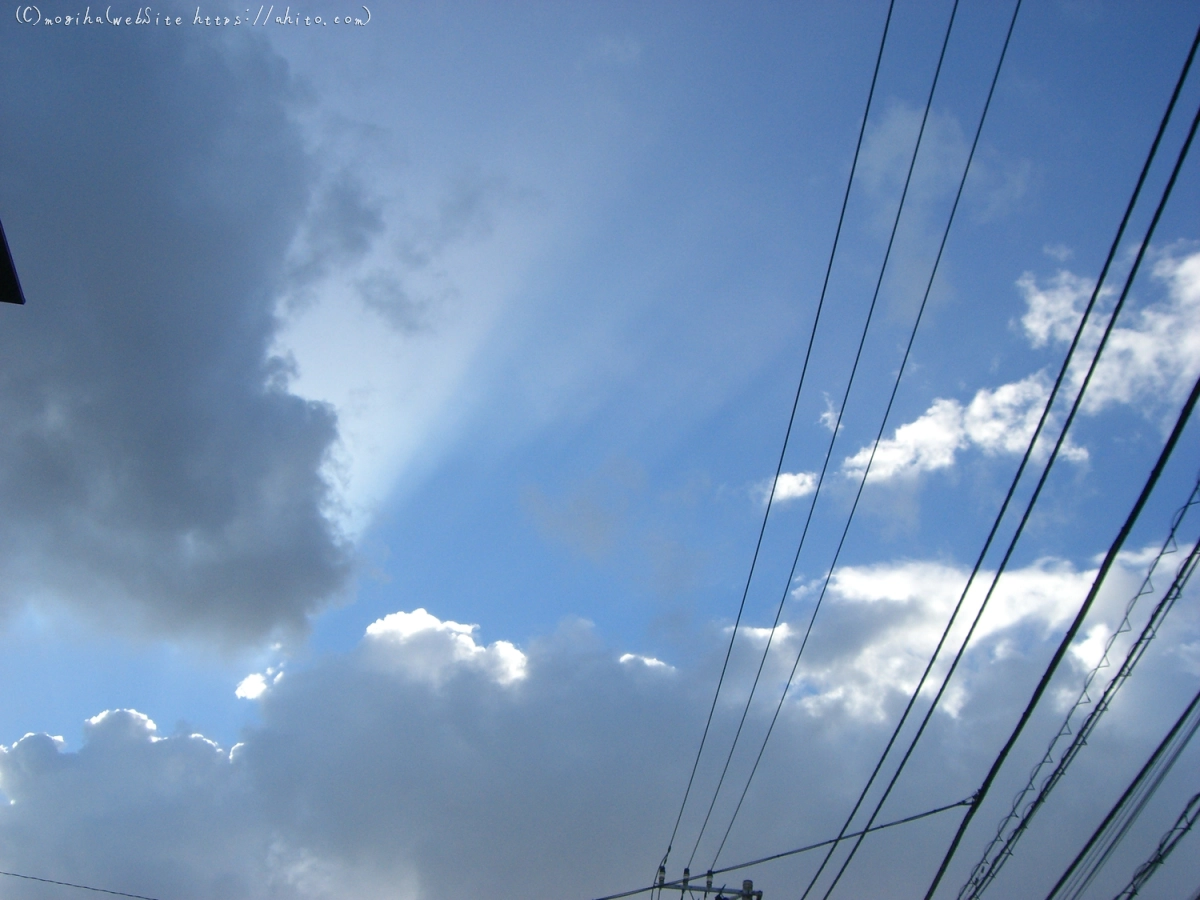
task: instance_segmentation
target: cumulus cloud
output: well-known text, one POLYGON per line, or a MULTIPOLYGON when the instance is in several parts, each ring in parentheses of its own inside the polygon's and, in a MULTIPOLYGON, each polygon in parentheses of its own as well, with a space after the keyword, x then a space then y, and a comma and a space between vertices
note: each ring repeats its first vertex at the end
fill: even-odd
POLYGON ((451 673, 465 666, 484 672, 500 684, 510 684, 525 678, 527 657, 510 642, 498 641, 486 647, 477 644, 473 636, 478 626, 440 620, 420 607, 412 612, 396 612, 376 621, 366 628, 366 644, 375 650, 374 657, 385 664, 397 666, 417 678, 439 684, 451 673))
MULTIPOLYGON (((1083 401, 1082 410, 1093 415, 1115 404, 1137 404, 1153 410, 1182 398, 1200 373, 1200 252, 1181 255, 1169 250, 1158 258, 1151 271, 1153 279, 1165 288, 1165 297, 1159 301, 1132 308, 1128 306, 1112 332, 1083 401)), ((1028 307, 1021 324, 1035 346, 1068 342, 1075 332, 1094 283, 1062 271, 1044 286, 1028 273, 1017 282, 1028 307)), ((1098 344, 1107 320, 1104 316, 1092 316, 1081 340, 1085 361, 1098 344)), ((1077 390, 1086 372, 1086 365, 1076 364, 1070 372, 1072 387, 1077 390)))
MULTIPOLYGON (((970 573, 956 565, 927 561, 901 561, 839 568, 830 579, 828 603, 799 667, 796 691, 804 708, 816 716, 835 712, 865 718, 882 718, 894 699, 913 691, 970 573)), ((1001 579, 971 640, 970 648, 985 647, 985 659, 1003 659, 1056 635, 1074 615, 1096 574, 1095 568, 1078 568, 1063 560, 1046 557, 1025 567, 1009 569, 1001 579)), ((1106 581, 1095 616, 1101 617, 1073 647, 1072 656, 1082 664, 1096 656, 1096 645, 1109 635, 1147 560, 1145 552, 1119 555, 1118 565, 1106 581)), ((983 569, 975 579, 947 646, 958 647, 995 574, 983 569)), ((785 622, 775 630, 779 666, 789 666, 803 631, 785 622)), ((957 715, 971 694, 973 676, 960 670, 944 703, 944 711, 957 715)), ((747 635, 762 644, 770 629, 746 629, 747 635)), ((944 672, 951 654, 943 654, 940 671, 944 672)))
MULTIPOLYGON (((0 165, 23 176, 0 186, 0 201, 29 302, 0 328, 0 507, 0 610, 41 602, 66 604, 111 626, 254 642, 277 630, 295 634, 341 590, 349 570, 347 546, 328 515, 337 500, 321 472, 338 434, 333 409, 289 393, 289 365, 269 352, 275 333, 274 296, 288 248, 311 205, 307 185, 312 163, 284 100, 297 92, 284 63, 262 42, 237 35, 205 42, 146 41, 122 32, 99 42, 34 41, 9 29, 1 39, 0 70, 9 88, 0 99, 0 165), (104 85, 105 97, 138 97, 138 103, 76 102, 81 84, 104 85), (72 109, 71 115, 45 116, 46 104, 72 109)), ((317 205, 330 224, 370 230, 350 213, 352 195, 317 205)))
POLYGON ((235 688, 235 696, 242 699, 256 700, 263 696, 271 687, 282 679, 283 672, 269 666, 264 673, 252 673, 246 676, 235 688))
MULTIPOLYGON (((298 898, 552 895, 568 882, 584 897, 646 883, 670 830, 725 645, 718 628, 680 663, 680 678, 649 657, 614 654, 582 623, 567 623, 555 634, 529 643, 521 681, 504 683, 467 627, 419 610, 380 618, 356 649, 294 672, 260 696, 261 721, 229 752, 182 726, 165 735, 147 715, 130 710, 109 710, 85 722, 82 745, 73 750, 47 735, 27 735, 0 754, 0 868, 166 898, 298 898)), ((965 573, 947 564, 912 561, 844 569, 835 580, 828 617, 815 634, 793 697, 780 719, 729 850, 731 861, 820 839, 835 831, 889 727, 877 714, 910 687, 965 573)), ((1029 675, 1028 655, 1044 652, 1092 573, 1049 559, 1013 572, 984 623, 961 689, 951 704, 971 742, 934 727, 894 799, 898 810, 915 811, 969 792, 1014 715, 1013 679, 1029 675), (1014 646, 1006 658, 994 652, 1001 639, 1014 646), (979 709, 970 702, 978 690, 989 696, 979 709)), ((917 827, 892 851, 878 843, 856 874, 867 897, 924 887, 929 872, 903 863, 945 844, 917 827)), ((1100 805, 1087 799, 1044 813, 1063 833, 1064 855, 1100 805)), ((735 689, 717 708, 710 738, 719 749, 735 728, 742 700, 735 689)), ((770 629, 752 628, 730 671, 731 685, 744 682, 770 629)), ((795 870, 766 868, 750 874, 773 894, 795 883, 795 870)), ((791 623, 775 631, 779 661, 788 663, 800 631, 791 623)), ((699 798, 712 788, 723 754, 715 753, 697 771, 699 798)), ((6 882, 6 897, 36 900, 38 886, 6 882)), ((749 717, 747 739, 761 735, 768 713, 765 703, 749 717)), ((703 805, 684 816, 685 841, 694 835, 703 805)), ((1147 731, 1141 721, 1123 721, 1122 741, 1147 731)), ((740 755, 730 773, 735 782, 747 771, 740 755)), ((1097 762, 1109 778, 1115 761, 1110 754, 1097 762)), ((774 657, 768 678, 781 675, 774 657)))
MULTIPOLYGON (((817 477, 816 473, 810 472, 799 472, 795 473, 781 473, 775 481, 774 502, 785 502, 803 497, 813 493, 816 487, 817 477)), ((767 502, 770 493, 768 480, 767 486, 762 490, 763 502, 767 502)))
MULTIPOLYGON (((661 677, 662 666, 620 663, 580 625, 572 625, 533 648, 520 692, 465 648, 466 627, 416 611, 381 618, 356 651, 291 676, 261 697, 263 726, 250 730, 232 754, 186 731, 164 736, 148 717, 131 709, 105 712, 85 724, 83 746, 73 752, 43 735, 31 735, 0 751, 0 788, 11 803, 0 805, 0 868, 168 898, 268 898, 407 897, 550 894, 568 874, 581 886, 641 881, 646 846, 662 837, 661 811, 676 797, 682 742, 662 739, 663 730, 683 734, 693 705, 679 680, 661 677), (423 678, 434 656, 441 681, 423 678)), ((35 897, 36 886, 5 884, 6 897, 35 897)))
MULTIPOLYGON (((57 875, 59 880, 122 886, 127 892, 176 897, 261 896, 271 874, 265 865, 271 838, 226 752, 199 735, 160 736, 153 720, 133 710, 115 710, 102 713, 84 724, 85 741, 79 752, 69 752, 45 735, 28 735, 0 753, 0 787, 10 802, 0 810, 0 826, 6 845, 5 862, 57 875), (72 810, 47 817, 37 811, 72 810)), ((7 897, 38 897, 37 887, 15 882, 4 886, 7 897)))
POLYGON ((265 676, 259 673, 252 673, 244 678, 238 685, 235 690, 235 696, 242 699, 257 699, 268 689, 268 683, 265 676))
MULTIPOLYGON (((1115 404, 1136 405, 1150 411, 1181 398, 1200 373, 1200 252, 1182 256, 1170 252, 1162 254, 1152 268, 1153 279, 1165 288, 1165 299, 1128 311, 1113 330, 1080 408, 1092 416, 1115 404)), ((994 389, 981 388, 966 407, 955 399, 937 398, 920 418, 898 427, 891 437, 879 441, 868 479, 882 481, 951 467, 961 451, 974 447, 988 454, 1020 454, 1027 446, 1050 391, 1046 373, 1040 372, 994 389)), ((1043 285, 1029 272, 1016 282, 1027 304, 1021 327, 1033 347, 1070 343, 1095 283, 1062 270, 1043 285)), ((1074 396, 1082 384, 1091 353, 1097 347, 1105 324, 1104 316, 1093 316, 1085 329, 1076 358, 1068 373, 1068 396, 1074 396)), ((861 478, 872 452, 868 445, 842 461, 843 474, 861 478)), ((1085 462, 1088 451, 1067 439, 1061 454, 1073 462, 1085 462)), ((1046 451, 1044 436, 1039 450, 1046 451)))
POLYGON ((657 658, 630 653, 624 653, 617 660, 622 664, 631 664, 636 663, 650 669, 658 669, 666 671, 675 671, 674 667, 657 658))
MULTIPOLYGON (((843 461, 842 472, 849 477, 861 478, 870 461, 869 480, 879 481, 947 468, 953 465, 959 452, 974 447, 989 455, 1023 453, 1032 436, 1049 392, 1049 386, 1041 372, 1020 381, 1004 385, 994 390, 980 389, 966 407, 952 399, 939 399, 918 419, 897 428, 892 437, 879 441, 871 462, 871 446, 865 447, 843 461)), ((1087 459, 1086 449, 1071 444, 1069 439, 1062 452, 1070 460, 1080 462, 1087 459)))

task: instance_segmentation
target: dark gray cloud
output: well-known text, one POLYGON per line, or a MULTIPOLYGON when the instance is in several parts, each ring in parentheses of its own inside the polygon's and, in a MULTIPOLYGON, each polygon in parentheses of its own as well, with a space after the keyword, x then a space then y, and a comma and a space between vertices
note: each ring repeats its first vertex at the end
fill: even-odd
POLYGON ((377 203, 368 196, 362 184, 347 171, 341 171, 329 182, 313 192, 312 205, 297 242, 299 249, 289 269, 289 281, 302 284, 326 274, 332 265, 357 260, 370 249, 374 239, 384 228, 382 213, 377 203))
POLYGON ((30 303, 3 316, 0 332, 0 602, 6 610, 31 602, 62 602, 118 626, 255 641, 278 629, 294 631, 345 582, 347 550, 326 514, 332 498, 319 472, 338 430, 331 408, 287 394, 287 367, 267 354, 275 331, 274 300, 287 251, 307 210, 315 208, 345 232, 334 250, 352 252, 371 228, 349 188, 312 202, 313 166, 287 108, 305 93, 263 41, 196 30, 78 32, 11 28, 0 30, 0 121, 0 208, 30 303))

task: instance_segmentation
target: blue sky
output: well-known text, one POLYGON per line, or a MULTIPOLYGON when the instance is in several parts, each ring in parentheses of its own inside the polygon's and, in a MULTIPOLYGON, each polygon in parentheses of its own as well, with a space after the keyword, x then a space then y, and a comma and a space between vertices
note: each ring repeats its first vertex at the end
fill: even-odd
MULTIPOLYGON (((1 869, 163 898, 375 896, 536 892, 591 897, 644 883, 666 846, 741 598, 810 334, 886 12, 886 4, 615 4, 424 4, 372 10, 368 25, 222 27, 164 26, 22 25, 22 8, 1 27, 0 210, 29 304, 0 311, 0 678, 1 869)), ((826 601, 723 861, 753 857, 835 834, 900 713, 987 533, 1101 265, 1198 24, 1190 5, 1051 2, 1022 8, 934 287, 826 601)), ((1010 17, 1011 6, 966 1, 959 9, 859 369, 841 408, 951 6, 900 2, 895 9, 837 255, 765 537, 681 842, 693 842, 780 600, 787 597, 745 740, 761 741, 829 565, 892 388, 1010 17), (844 414, 794 579, 787 576, 838 411, 844 414)), ((1098 371, 996 597, 884 818, 959 800, 978 785, 1080 602, 1200 370, 1200 169, 1187 161, 1098 371)), ((1016 896, 1045 891, 1198 687, 1200 623, 1190 589, 994 890, 1016 896)), ((957 858, 943 893, 957 888, 1111 632, 1200 468, 1190 425, 1067 661, 957 858)), ((869 842, 838 891, 863 897, 922 894, 954 828, 951 814, 869 842)), ((1197 788, 1191 749, 1095 885, 1114 895, 1197 788)), ((1193 73, 1116 259, 1111 285, 1124 278, 1200 97, 1193 73)), ((817 866, 806 857, 748 874, 771 896, 803 888, 817 866)), ((1182 848, 1143 896, 1183 896, 1200 876, 1182 848)), ((49 897, 67 889, 12 884, 13 896, 49 897)), ((730 773, 739 784, 753 759, 742 745, 730 773)))

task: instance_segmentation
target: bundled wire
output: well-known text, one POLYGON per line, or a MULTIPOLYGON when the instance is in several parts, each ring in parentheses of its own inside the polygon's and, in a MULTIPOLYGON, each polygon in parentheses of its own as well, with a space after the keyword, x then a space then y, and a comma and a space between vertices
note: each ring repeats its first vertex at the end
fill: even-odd
MULTIPOLYGON (((932 897, 975 814, 979 809, 998 773, 1025 727, 1088 613, 1109 570, 1143 508, 1193 411, 1200 396, 1200 380, 1196 381, 1178 417, 1174 427, 1138 498, 1105 556, 1091 588, 1042 676, 1016 726, 995 760, 976 794, 976 801, 968 810, 925 896, 925 900, 932 897)), ((1151 220, 1136 253, 1122 290, 1058 439, 1003 561, 1006 564, 1048 476, 1050 469, 1065 439, 1122 307, 1126 300, 1190 149, 1200 123, 1200 108, 1198 108, 1151 220)), ((941 689, 910 748, 910 753, 942 693, 941 689)), ((970 632, 951 668, 951 675, 970 639, 970 632)), ((982 614, 982 608, 971 628, 972 633, 982 614)))
POLYGON ((1200 726, 1200 692, 1199 690, 1163 739, 1044 899, 1053 900, 1061 894, 1074 900, 1080 897, 1124 838, 1200 726))
POLYGON ((1188 511, 1200 501, 1200 475, 1187 502, 1175 513, 1168 535, 1148 570, 1137 592, 1127 605, 1121 622, 1107 641, 1099 661, 1086 676, 1080 693, 1039 763, 1034 768, 1025 786, 1015 797, 1010 811, 999 824, 996 835, 988 845, 968 880, 959 891, 958 897, 973 900, 984 892, 1013 853, 1014 847, 1078 753, 1086 743, 1099 720, 1111 706, 1116 694, 1131 674, 1166 617, 1185 588, 1200 558, 1200 541, 1196 542, 1176 571, 1175 576, 1148 619, 1137 639, 1131 644, 1121 665, 1105 687, 1101 697, 1078 728, 1073 727, 1074 715, 1090 701, 1090 690, 1100 671, 1109 665, 1109 655, 1117 638, 1130 630, 1130 618, 1139 599, 1153 591, 1151 579, 1158 564, 1164 556, 1175 551, 1177 531, 1188 511), (1073 737, 1051 772, 1043 780, 1041 774, 1054 760, 1056 746, 1067 736, 1073 737), (1036 790, 1036 796, 1026 804, 1026 797, 1036 790))
POLYGON ((1183 837, 1191 830, 1200 815, 1200 792, 1192 796, 1171 828, 1164 834, 1154 852, 1136 871, 1128 885, 1116 896, 1113 900, 1127 900, 1136 896, 1142 888, 1158 870, 1174 850, 1183 837))

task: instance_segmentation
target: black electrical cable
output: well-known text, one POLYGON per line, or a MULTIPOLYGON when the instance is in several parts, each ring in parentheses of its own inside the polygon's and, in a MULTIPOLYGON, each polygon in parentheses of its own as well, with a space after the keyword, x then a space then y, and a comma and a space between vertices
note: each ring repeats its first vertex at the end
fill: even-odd
POLYGON ((1153 876, 1171 854, 1185 835, 1191 830, 1200 816, 1200 792, 1191 797, 1171 828, 1163 835, 1151 856, 1138 868, 1128 884, 1113 900, 1126 900, 1137 896, 1141 889, 1153 876))
MULTIPOLYGON (((1193 410, 1200 393, 1199 379, 1179 415, 1175 426, 1141 493, 1104 560, 1088 595, 1058 648, 1013 732, 998 756, 976 795, 976 801, 968 810, 924 899, 931 898, 975 813, 979 808, 998 772, 1026 724, 1089 610, 1101 583, 1143 507, 1193 410)), ((1138 250, 1122 291, 1070 413, 1020 525, 1014 542, 1024 524, 1076 413, 1120 310, 1126 299, 1190 148, 1200 122, 1200 108, 1198 108, 1162 196, 1138 250)))
MULTIPOLYGON (((1035 813, 1060 776, 1063 768, 1084 737, 1083 733, 1076 736, 1071 748, 1064 756, 1056 770, 1046 781, 1034 802, 1015 832, 1005 841, 1004 849, 1000 851, 990 865, 987 860, 988 855, 1002 838, 1003 830, 1013 817, 1013 812, 1002 822, 997 832, 997 836, 985 851, 983 857, 977 865, 969 880, 960 891, 959 895, 961 899, 967 890, 972 890, 968 900, 973 900, 984 891, 1011 852, 1011 848, 1020 837, 1029 820, 1035 813)), ((1198 27, 1169 102, 1162 119, 1150 152, 1144 165, 1138 183, 1126 212, 1125 221, 1127 221, 1132 210, 1137 197, 1186 80, 1200 44, 1200 27, 1198 27)), ((1181 511, 1172 525, 1171 534, 1173 536, 1184 511, 1181 511)), ((1101 702, 1085 724, 1092 723, 1096 713, 1102 709, 1105 703, 1101 702)), ((1105 692, 1106 699, 1113 686, 1111 682, 1105 692)), ((1146 633, 1144 629, 1140 643, 1146 641, 1146 633)), ((1131 669, 1128 658, 1124 670, 1128 674, 1127 668, 1131 669)), ((1161 602, 1154 615, 1157 616, 1162 608, 1161 602)), ((1118 232, 1118 237, 1124 228, 1124 222, 1118 232)), ((1109 251, 1111 260, 1113 251, 1109 251)), ((1147 629, 1151 628, 1148 622, 1147 629)), ((1101 282, 1104 276, 1102 272, 1101 282)))
MULTIPOLYGON (((881 768, 926 682, 974 582, 1042 432, 1098 298, 1151 165, 1155 157, 1182 85, 1182 77, 1172 96, 1090 298, 1028 446, 986 540, 943 633, 907 705, 856 806, 855 811, 881 768)), ((1129 288, 1174 183, 1173 175, 1161 198, 1153 220, 1142 242, 1140 251, 1094 355, 1089 369, 1053 450, 1044 466, 1042 474, 974 620, 917 731, 872 814, 870 822, 877 816, 913 752, 961 659, 1020 537, 1065 439, 1104 346, 1128 295, 1129 288)), ((839 880, 862 842, 860 837, 834 880, 839 880)), ((1176 164, 1176 174, 1188 149, 1186 144, 1176 164)), ((832 884, 824 896, 834 889, 832 884)))
POLYGON ((61 886, 101 893, 140 900, 156 900, 156 898, 146 896, 90 886, 4 871, 0 871, 0 876, 5 876, 52 885, 61 886))
MULTIPOLYGON (((812 497, 807 516, 783 593, 756 675, 706 814, 696 838, 688 863, 690 868, 711 817, 744 725, 785 603, 788 596, 802 550, 825 479, 848 399, 860 362, 907 197, 920 148, 960 0, 954 0, 929 93, 878 277, 837 417, 812 497)), ((814 608, 801 648, 802 654, 820 605, 820 598, 814 608)))
POLYGON ((1153 779, 1162 768, 1160 764, 1166 756, 1173 761, 1200 725, 1200 717, 1187 724, 1200 705, 1200 692, 1199 690, 1174 724, 1083 847, 1047 895, 1045 900, 1053 900, 1059 893, 1119 817, 1126 811, 1148 779, 1153 779), (1183 729, 1188 726, 1181 743, 1174 742, 1183 729))
MULTIPOLYGON (((1151 566, 1139 590, 1127 607, 1122 622, 1110 638, 1100 660, 1085 679, 1083 688, 1042 758, 1031 773, 1024 788, 1016 795, 1010 811, 1001 822, 994 837, 958 894, 959 900, 973 900, 983 894, 1012 854, 1014 847, 1067 769, 1087 742, 1097 723, 1110 707, 1116 694, 1131 674, 1190 579, 1200 561, 1200 541, 1197 541, 1177 569, 1171 583, 1148 618, 1137 639, 1133 641, 1117 671, 1105 686, 1102 695, 1080 725, 1073 725, 1074 713, 1087 703, 1092 682, 1102 666, 1107 665, 1107 657, 1117 636, 1129 629, 1129 618, 1137 599, 1151 591, 1150 582, 1155 566, 1151 566), (1057 741, 1069 735, 1071 739, 1052 770, 1039 785, 1041 771, 1052 762, 1057 741), (1023 799, 1036 790, 1036 796, 1022 809, 1023 799)), ((1157 563, 1175 542, 1177 530, 1190 506, 1200 503, 1200 478, 1199 476, 1187 503, 1176 512, 1167 538, 1154 562, 1157 563)))
POLYGON ((673 845, 694 781, 699 762, 706 742, 734 643, 761 547, 788 445, 817 330, 844 221, 850 193, 856 171, 867 123, 873 100, 882 58, 889 31, 895 0, 889 0, 887 12, 866 103, 832 245, 802 368, 775 475, 771 487, 750 568, 710 709, 668 846, 659 867, 665 866, 673 845))
MULTIPOLYGON (((882 420, 833 560, 829 567, 816 605, 818 609, 827 589, 860 499, 875 456, 875 451, 890 419, 890 414, 935 280, 987 115, 1021 4, 1021 0, 1017 1, 993 75, 972 143, 922 299, 882 420)), ((781 697, 714 858, 714 866, 723 849, 749 790, 795 674, 816 614, 814 609, 798 654, 781 697)), ((784 591, 772 631, 777 627, 788 592, 784 591)), ((758 669, 761 673, 770 644, 770 637, 758 669)), ((828 854, 818 870, 818 876, 828 860, 828 854)), ((789 578, 789 588, 796 566, 794 559, 792 572, 789 578)), ((844 825, 842 837, 849 826, 848 820, 844 825)))
POLYGON ((1156 764, 1147 780, 1135 793, 1114 822, 1103 845, 1095 847, 1086 857, 1087 863, 1086 868, 1077 871, 1073 879, 1069 881, 1070 900, 1079 900, 1141 815, 1149 801, 1157 791, 1200 725, 1200 716, 1192 721, 1191 725, 1165 756, 1156 764))

